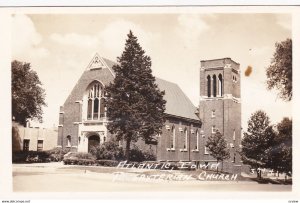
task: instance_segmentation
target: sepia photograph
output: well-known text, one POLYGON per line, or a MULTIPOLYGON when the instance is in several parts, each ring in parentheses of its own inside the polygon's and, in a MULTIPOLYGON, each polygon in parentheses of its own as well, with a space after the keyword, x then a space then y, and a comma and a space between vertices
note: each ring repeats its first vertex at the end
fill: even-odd
POLYGON ((12 180, 13 192, 163 192, 292 192, 293 188, 293 85, 293 49, 293 13, 286 8, 244 12, 245 6, 239 11, 205 9, 198 7, 176 8, 169 7, 153 8, 107 8, 91 11, 87 8, 77 12, 61 9, 56 12, 16 12, 11 15, 11 129, 12 180))

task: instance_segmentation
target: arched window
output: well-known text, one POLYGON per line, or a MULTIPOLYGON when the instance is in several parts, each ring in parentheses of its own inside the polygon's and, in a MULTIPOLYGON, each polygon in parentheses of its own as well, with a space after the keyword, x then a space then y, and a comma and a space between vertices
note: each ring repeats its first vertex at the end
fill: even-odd
POLYGON ((99 99, 97 98, 95 98, 94 101, 93 116, 94 121, 96 119, 98 119, 99 105, 99 99))
POLYGON ((218 90, 218 95, 221 96, 223 95, 223 85, 222 76, 223 75, 219 74, 218 79, 218 85, 219 89, 218 90))
POLYGON ((236 137, 235 129, 234 128, 233 135, 233 141, 235 141, 236 137))
POLYGON ((102 98, 101 98, 100 102, 101 100, 100 105, 100 118, 102 118, 106 116, 105 113, 105 100, 106 99, 102 98))
POLYGON ((210 97, 211 97, 211 78, 209 74, 207 77, 207 96, 210 97))
POLYGON ((217 82, 216 75, 213 75, 213 97, 216 97, 217 91, 217 82))
POLYGON ((67 147, 71 147, 71 136, 69 134, 67 137, 67 146, 66 144, 67 147))
POLYGON ((90 120, 98 120, 101 118, 105 117, 105 110, 104 106, 105 100, 104 95, 104 89, 103 85, 98 82, 94 82, 90 87, 87 92, 88 92, 87 105, 87 119, 90 120))
POLYGON ((196 141, 195 150, 199 150, 199 132, 197 129, 196 134, 196 141))
POLYGON ((88 120, 92 119, 92 106, 93 100, 92 99, 88 99, 88 109, 87 118, 88 120))
POLYGON ((175 139, 176 133, 175 126, 173 126, 172 129, 172 133, 170 137, 170 147, 171 149, 175 149, 175 139))
POLYGON ((185 129, 184 134, 184 142, 183 149, 187 149, 187 143, 188 133, 187 129, 185 129))

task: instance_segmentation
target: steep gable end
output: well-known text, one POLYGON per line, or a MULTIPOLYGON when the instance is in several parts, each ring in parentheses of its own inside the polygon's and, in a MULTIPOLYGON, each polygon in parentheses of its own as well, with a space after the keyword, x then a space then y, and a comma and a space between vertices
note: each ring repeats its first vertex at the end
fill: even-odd
POLYGON ((113 65, 111 61, 102 57, 97 53, 95 55, 89 64, 86 69, 86 71, 91 70, 104 69, 108 68, 110 72, 114 75, 114 73, 112 69, 113 65))
MULTIPOLYGON (((101 57, 96 53, 92 60, 82 75, 66 100, 64 106, 68 104, 75 104, 75 102, 81 100, 89 84, 94 81, 99 81, 105 86, 114 81, 115 74, 112 68, 115 65, 117 65, 117 63, 108 59, 101 57)), ((161 79, 156 77, 156 82, 160 90, 165 90, 166 94, 165 93, 164 99, 167 101, 166 106, 166 114, 187 118, 195 120, 199 120, 195 113, 197 109, 190 100, 184 93, 177 84, 161 79)))

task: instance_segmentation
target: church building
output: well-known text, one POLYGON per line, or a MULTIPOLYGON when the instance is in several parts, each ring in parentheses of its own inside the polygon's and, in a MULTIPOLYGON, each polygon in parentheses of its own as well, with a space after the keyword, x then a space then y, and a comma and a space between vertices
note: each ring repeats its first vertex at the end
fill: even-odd
MULTIPOLYGON (((206 163, 215 161, 210 155, 205 145, 208 137, 213 134, 218 130, 224 135, 230 150, 231 158, 226 162, 230 163, 239 164, 240 160, 237 152, 240 146, 241 138, 241 114, 240 91, 240 75, 239 64, 229 58, 201 61, 200 74, 200 96, 199 107, 195 107, 190 100, 184 93, 177 84, 156 77, 156 83, 160 89, 165 91, 164 99, 166 100, 166 120, 162 129, 162 133, 154 136, 153 141, 146 143, 140 140, 137 144, 144 147, 153 149, 156 154, 158 161, 194 161, 202 163, 206 163)), ((106 96, 104 87, 114 80, 115 74, 112 68, 116 63, 100 56, 96 54, 82 75, 66 100, 64 104, 60 107, 58 133, 58 146, 64 148, 69 148, 73 151, 84 152, 88 152, 92 146, 100 145, 114 137, 107 130, 107 123, 109 122, 106 115, 106 108, 104 103, 106 96)))

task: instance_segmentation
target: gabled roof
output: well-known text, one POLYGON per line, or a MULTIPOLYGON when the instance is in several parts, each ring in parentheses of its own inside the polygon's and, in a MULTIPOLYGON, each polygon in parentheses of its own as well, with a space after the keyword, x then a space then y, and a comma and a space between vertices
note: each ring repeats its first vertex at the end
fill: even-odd
POLYGON ((103 57, 102 58, 105 62, 108 67, 113 71, 113 68, 111 68, 115 65, 117 65, 117 63, 108 59, 107 59, 103 57))
MULTIPOLYGON (((97 54, 96 54, 73 89, 71 93, 67 99, 65 103, 74 103, 74 101, 80 100, 86 89, 91 82, 95 80, 101 81, 104 85, 108 85, 109 83, 113 81, 115 74, 112 68, 117 63, 108 59, 101 57, 97 54), (97 60, 99 59, 102 63, 104 62, 103 66, 105 66, 108 68, 104 68, 93 66, 95 59, 97 60)), ((196 120, 200 120, 195 113, 197 109, 190 100, 184 93, 177 84, 161 79, 156 77, 156 82, 158 87, 161 91, 165 91, 164 99, 166 100, 166 109, 165 113, 170 115, 196 120)))
POLYGON ((156 82, 158 86, 161 91, 165 91, 164 99, 167 101, 166 105, 166 109, 165 113, 168 114, 180 117, 187 118, 195 120, 200 120, 196 115, 195 113, 197 109, 192 103, 189 98, 188 98, 177 84, 161 79, 156 77, 156 82))

